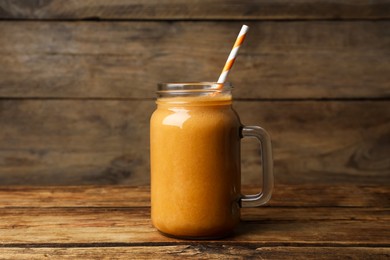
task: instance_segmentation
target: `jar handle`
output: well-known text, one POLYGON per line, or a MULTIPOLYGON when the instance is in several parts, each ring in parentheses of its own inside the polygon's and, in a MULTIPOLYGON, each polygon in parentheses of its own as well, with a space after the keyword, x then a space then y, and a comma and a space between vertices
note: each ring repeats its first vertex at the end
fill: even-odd
POLYGON ((262 205, 266 203, 270 200, 272 193, 274 182, 273 171, 272 148, 271 144, 271 140, 268 133, 262 128, 258 126, 243 126, 241 133, 242 137, 253 137, 257 139, 260 143, 261 155, 262 160, 263 182, 262 192, 252 195, 242 195, 242 198, 240 200, 240 207, 257 207, 262 205))

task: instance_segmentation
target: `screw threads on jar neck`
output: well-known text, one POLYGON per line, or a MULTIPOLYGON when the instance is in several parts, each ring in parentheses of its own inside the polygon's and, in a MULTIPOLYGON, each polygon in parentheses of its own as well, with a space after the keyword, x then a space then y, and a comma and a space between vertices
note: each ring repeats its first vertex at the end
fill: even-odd
POLYGON ((213 82, 197 82, 193 83, 162 83, 158 84, 157 96, 158 98, 179 97, 201 97, 199 96, 208 97, 227 96, 231 96, 232 85, 229 83, 222 83, 224 84, 213 82))

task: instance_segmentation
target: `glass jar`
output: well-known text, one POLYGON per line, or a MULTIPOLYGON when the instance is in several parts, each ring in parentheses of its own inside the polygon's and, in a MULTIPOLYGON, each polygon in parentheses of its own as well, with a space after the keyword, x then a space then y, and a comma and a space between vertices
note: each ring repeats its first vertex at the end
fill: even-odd
POLYGON ((151 208, 152 223, 158 230, 166 235, 183 238, 199 239, 216 238, 226 236, 236 227, 240 220, 240 207, 261 205, 267 202, 270 198, 273 185, 271 143, 268 135, 261 127, 248 127, 242 125, 239 118, 232 105, 231 85, 208 82, 198 83, 171 83, 159 84, 158 89, 157 109, 151 117, 150 132, 151 167, 151 208), (261 143, 263 166, 263 186, 262 193, 246 196, 241 194, 240 147, 240 139, 245 136, 253 136, 259 139, 261 143))

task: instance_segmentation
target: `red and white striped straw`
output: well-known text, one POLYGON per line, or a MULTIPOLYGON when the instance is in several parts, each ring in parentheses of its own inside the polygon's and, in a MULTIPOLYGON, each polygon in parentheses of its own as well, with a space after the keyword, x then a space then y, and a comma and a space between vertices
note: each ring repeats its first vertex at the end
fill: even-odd
POLYGON ((221 74, 217 82, 218 83, 223 83, 225 82, 229 72, 232 67, 235 60, 238 52, 246 36, 247 32, 249 28, 247 25, 243 25, 240 31, 233 47, 226 62, 221 74))

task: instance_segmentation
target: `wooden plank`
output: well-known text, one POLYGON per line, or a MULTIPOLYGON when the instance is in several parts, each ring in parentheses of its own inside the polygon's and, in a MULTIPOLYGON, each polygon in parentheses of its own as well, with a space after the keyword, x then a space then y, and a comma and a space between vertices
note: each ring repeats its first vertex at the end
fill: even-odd
MULTIPOLYGON (((346 183, 353 182, 370 183, 373 178, 382 179, 381 183, 388 183, 390 170, 390 109, 390 101, 382 102, 266 102, 262 103, 254 102, 237 102, 236 108, 243 124, 250 125, 259 125, 267 129, 273 141, 273 146, 275 170, 275 177, 278 183, 293 183, 297 184, 317 182, 319 180, 324 183, 346 183)), ((250 146, 243 156, 247 168, 243 169, 243 175, 246 183, 254 183, 256 179, 255 173, 259 168, 259 161, 256 156, 258 150, 250 146), (247 177, 246 172, 252 173, 247 177)))
MULTIPOLYGON (((310 259, 332 259, 336 257, 347 257, 385 259, 390 255, 389 233, 388 224, 390 219, 388 203, 377 207, 325 207, 328 195, 338 197, 340 202, 368 198, 354 192, 364 190, 367 194, 375 196, 380 193, 388 200, 389 189, 379 186, 362 187, 349 185, 346 190, 342 190, 344 186, 332 187, 334 191, 324 189, 320 197, 326 200, 318 207, 278 207, 272 206, 253 209, 244 209, 242 213, 242 222, 232 236, 221 240, 196 241, 171 239, 161 235, 150 225, 150 207, 114 206, 115 201, 121 201, 126 188, 132 195, 124 199, 133 199, 149 189, 146 187, 59 187, 59 191, 54 187, 3 187, 0 191, 0 198, 6 193, 11 206, 0 209, 0 259, 38 259, 42 257, 78 258, 83 257, 92 259, 98 257, 121 258, 147 258, 166 255, 184 258, 188 257, 226 259, 247 256, 281 259, 303 257, 310 259), (75 202, 76 207, 64 207, 63 201, 70 200, 72 193, 74 202, 84 196, 84 201, 108 195, 114 203, 107 207, 81 206, 75 202), (34 203, 28 207, 21 207, 15 202, 19 201, 22 191, 31 192, 32 196, 41 197, 41 201, 35 208, 34 203), (45 208, 45 198, 58 202, 57 206, 45 208), (79 194, 84 189, 83 195, 79 194)), ((310 191, 319 190, 319 186, 298 185, 285 187, 279 190, 279 195, 290 196, 301 190, 303 195, 297 194, 296 199, 308 203, 314 195, 310 191)))
POLYGON ((109 186, 23 186, 0 186, 0 208, 21 207, 74 207, 72 208, 81 207, 83 208, 88 207, 150 207, 150 186, 127 186, 111 185, 109 186))
POLYGON ((23 183, 51 185, 56 184, 83 184, 104 183, 108 184, 123 183, 130 183, 134 185, 148 183, 149 177, 149 143, 148 139, 149 121, 154 105, 152 101, 108 101, 26 100, 19 101, 13 100, 8 101, 2 100, 0 107, 1 111, 0 122, 2 126, 0 133, 1 146, 0 157, 1 185, 7 185, 13 183, 23 183))
MULTIPOLYGON (((149 209, 87 208, 3 208, 0 213, 0 229, 1 235, 0 246, 11 246, 33 244, 43 244, 82 243, 95 244, 102 243, 129 244, 134 243, 173 244, 177 244, 177 240, 160 235, 152 226, 150 220, 149 209)), ((306 220, 305 213, 311 214, 312 208, 306 208, 303 212, 299 209, 288 221, 284 216, 286 212, 276 213, 277 209, 272 212, 275 216, 257 216, 256 220, 242 221, 232 236, 220 241, 224 243, 233 242, 239 242, 264 246, 287 245, 294 246, 298 245, 359 246, 390 246, 388 238, 390 234, 389 225, 388 210, 372 215, 376 220, 353 220, 361 213, 348 210, 344 215, 353 213, 350 220, 329 219, 323 220, 306 220), (276 218, 281 214, 283 219, 276 218), (291 220, 294 216, 299 219, 291 220)), ((333 214, 327 209, 317 209, 324 212, 324 216, 333 214)), ((336 212, 343 209, 335 209, 336 212)))
POLYGON ((42 259, 48 257, 66 259, 98 259, 179 259, 194 259, 234 259, 248 258, 265 259, 348 259, 371 259, 375 260, 388 259, 390 255, 390 248, 352 247, 342 247, 338 248, 332 247, 264 247, 254 248, 243 245, 219 245, 198 243, 200 244, 171 245, 167 246, 140 246, 120 247, 74 248, 58 247, 52 248, 48 247, 42 248, 0 248, 0 259, 27 259, 31 260, 36 259, 42 259))
POLYGON ((268 1, 264 0, 256 1, 245 1, 233 0, 229 1, 215 0, 199 1, 169 0, 130 0, 114 0, 109 2, 102 0, 71 1, 66 4, 61 0, 47 1, 33 1, 13 0, 13 1, 0 1, 0 18, 5 19, 120 19, 140 20, 145 19, 201 20, 205 19, 209 20, 230 19, 282 20, 289 19, 381 19, 390 17, 390 3, 386 0, 366 0, 360 1, 346 0, 342 1, 318 0, 314 1, 304 0, 291 2, 287 0, 268 1))
MULTIPOLYGON (((113 98, 153 98, 157 82, 172 81, 211 81, 216 80, 230 50, 231 46, 242 23, 237 22, 39 22, 0 22, 0 31, 0 96, 9 97, 113 98)), ((339 98, 390 98, 390 61, 389 57, 390 41, 390 21, 380 21, 333 22, 325 21, 311 21, 309 22, 249 22, 250 31, 229 78, 235 86, 235 97, 239 99, 306 99, 339 98)))
POLYGON ((255 208, 247 208, 241 209, 241 219, 246 223, 252 222, 277 221, 314 221, 312 222, 321 221, 359 220, 370 221, 390 221, 390 208, 380 207, 382 208, 353 208, 327 207, 321 206, 320 208, 312 207, 301 208, 283 207, 274 207, 272 202, 269 207, 255 208))
MULTIPOLYGON (((241 209, 241 219, 246 225, 250 225, 258 223, 281 221, 288 221, 292 222, 309 221, 315 222, 330 221, 390 221, 390 208, 383 208, 347 207, 276 207, 272 206, 253 208, 245 208, 241 209)), ((117 223, 126 221, 127 216, 131 216, 132 221, 136 221, 139 224, 150 226, 150 207, 119 207, 113 204, 109 207, 62 207, 58 206, 48 208, 40 207, 11 207, 3 208, 1 217, 4 221, 4 228, 9 227, 10 220, 13 224, 11 228, 22 228, 26 225, 15 224, 11 220, 13 218, 17 221, 22 219, 24 215, 31 215, 31 219, 43 211, 48 215, 68 217, 74 219, 83 219, 95 215, 94 220, 91 220, 91 224, 101 218, 106 218, 106 215, 113 215, 117 223)), ((57 225, 58 218, 50 219, 47 217, 48 220, 47 225, 57 225)), ((110 218, 112 222, 114 218, 110 218)))
MULTIPOLYGON (((44 185, 128 184, 137 185, 149 183, 149 118, 155 106, 154 101, 76 100, 0 100, 0 185, 23 184, 44 185)), ((273 141, 276 184, 326 183, 387 183, 390 169, 390 101, 322 102, 261 102, 241 101, 234 104, 244 124, 259 124, 269 131, 273 141)), ((259 178, 260 164, 257 145, 250 140, 243 145, 242 155, 243 169, 243 184, 257 183, 259 178)))
MULTIPOLYGON (((106 208, 115 207, 150 207, 150 188, 147 186, 124 186, 112 185, 110 186, 0 186, 0 208, 40 207, 44 208, 57 207, 73 207, 71 208, 102 207, 106 208)), ((344 185, 316 185, 310 184, 302 185, 288 185, 276 184, 271 201, 267 204, 273 207, 296 207, 300 208, 313 207, 326 207, 331 208, 342 207, 349 208, 364 207, 369 211, 371 207, 378 208, 390 208, 390 188, 387 186, 373 186, 342 184, 344 185)), ((257 212, 257 209, 243 209, 243 213, 250 219, 254 210, 257 215, 265 209, 261 208, 257 212)), ((257 192, 257 188, 249 186, 244 186, 242 190, 244 193, 253 194, 257 192)), ((284 215, 288 217, 289 213, 284 215)))

